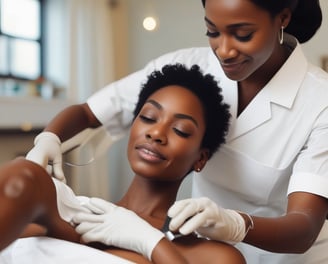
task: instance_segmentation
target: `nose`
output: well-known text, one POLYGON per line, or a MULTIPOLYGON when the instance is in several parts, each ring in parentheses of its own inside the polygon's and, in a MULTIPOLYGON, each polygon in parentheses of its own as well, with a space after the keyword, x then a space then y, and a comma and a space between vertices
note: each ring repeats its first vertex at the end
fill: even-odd
POLYGON ((228 37, 222 35, 216 39, 216 43, 215 48, 214 50, 216 55, 221 62, 234 58, 239 54, 233 44, 233 40, 228 37))
POLYGON ((166 128, 165 128, 162 126, 153 126, 152 128, 148 130, 145 136, 146 136, 147 140, 150 140, 159 144, 163 145, 167 143, 166 128))

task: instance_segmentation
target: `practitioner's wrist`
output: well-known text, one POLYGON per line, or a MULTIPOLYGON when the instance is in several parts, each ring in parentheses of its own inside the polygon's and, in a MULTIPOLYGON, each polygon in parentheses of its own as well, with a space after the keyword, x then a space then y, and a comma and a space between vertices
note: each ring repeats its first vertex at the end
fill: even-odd
POLYGON ((246 236, 249 231, 250 230, 254 228, 254 223, 253 218, 248 214, 243 212, 239 212, 238 210, 238 212, 242 217, 244 219, 245 225, 245 233, 244 237, 246 236))

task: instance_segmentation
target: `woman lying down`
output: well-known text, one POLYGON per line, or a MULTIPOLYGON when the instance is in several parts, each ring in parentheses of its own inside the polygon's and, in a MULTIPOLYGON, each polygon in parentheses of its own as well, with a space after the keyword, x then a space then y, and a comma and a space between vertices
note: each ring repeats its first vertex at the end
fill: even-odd
POLYGON ((161 71, 154 71, 143 86, 134 113, 134 119, 130 132, 127 154, 130 165, 135 175, 127 192, 116 205, 97 198, 76 197, 68 186, 63 183, 51 178, 41 166, 23 158, 16 159, 2 166, 0 170, 0 251, 21 236, 41 234, 31 229, 31 222, 43 227, 42 235, 98 247, 107 252, 137 263, 211 263, 238 264, 245 263, 243 256, 231 245, 199 238, 194 234, 177 238, 170 242, 161 230, 165 222, 168 210, 175 200, 180 185, 186 175, 193 171, 198 172, 202 170, 207 161, 223 142, 228 128, 229 117, 228 106, 222 102, 219 86, 210 75, 203 75, 196 64, 187 70, 182 64, 164 66, 161 71))

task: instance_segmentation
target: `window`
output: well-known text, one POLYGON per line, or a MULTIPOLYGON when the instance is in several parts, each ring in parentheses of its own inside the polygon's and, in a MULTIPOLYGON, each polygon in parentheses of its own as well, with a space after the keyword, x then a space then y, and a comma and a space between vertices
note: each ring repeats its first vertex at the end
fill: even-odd
POLYGON ((42 30, 41 26, 42 16, 42 0, 0 0, 0 77, 9 77, 19 79, 34 80, 39 78, 42 74, 42 30))

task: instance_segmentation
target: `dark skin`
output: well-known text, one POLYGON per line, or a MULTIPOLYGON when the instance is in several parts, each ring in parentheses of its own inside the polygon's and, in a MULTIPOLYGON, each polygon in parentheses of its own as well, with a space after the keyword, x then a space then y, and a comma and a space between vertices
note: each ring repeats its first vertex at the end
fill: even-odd
POLYGON ((238 81, 239 93, 238 100, 238 113, 240 114, 256 95, 270 80, 281 67, 288 57, 290 53, 288 47, 279 44, 278 40, 278 36, 281 26, 286 27, 290 20, 291 13, 287 8, 280 14, 276 18, 272 19, 268 13, 257 7, 248 1, 235 0, 231 1, 222 1, 210 0, 206 1, 205 12, 205 20, 208 30, 209 41, 210 45, 221 64, 226 74, 230 79, 238 81))
MULTIPOLYGON (((278 40, 281 28, 287 26, 291 18, 291 13, 289 9, 285 9, 273 18, 269 13, 256 6, 249 1, 241 0, 206 0, 205 11, 205 22, 208 29, 209 42, 211 47, 221 63, 228 78, 238 81, 238 116, 242 114, 245 109, 282 66, 289 56, 291 51, 287 46, 279 44, 278 40)), ((302 253, 309 249, 318 235, 323 224, 328 214, 328 202, 326 198, 313 194, 301 192, 296 192, 289 195, 286 214, 278 218, 267 218, 253 216, 255 228, 249 231, 244 242, 272 252, 302 253)), ((46 130, 56 133, 63 141, 88 127, 97 127, 101 124, 94 116, 86 104, 81 104, 66 109, 47 126, 46 130), (74 126, 66 126, 73 121, 74 126)))
POLYGON ((326 219, 328 211, 327 209, 328 205, 327 199, 313 194, 301 192, 296 192, 288 195, 288 206, 286 214, 279 218, 271 218, 253 217, 255 229, 249 231, 249 232, 244 241, 248 243, 274 252, 285 253, 303 253, 311 247, 318 235, 324 222, 326 219))
MULTIPOLYGON (((175 200, 180 184, 190 170, 203 168, 207 162, 208 150, 200 147, 205 130, 205 125, 201 103, 195 95, 184 88, 177 86, 169 86, 154 93, 145 104, 131 128, 128 150, 128 156, 130 164, 135 176, 127 192, 117 204, 133 211, 153 226, 159 229, 163 226, 168 210, 175 200)), ((56 201, 56 193, 53 182, 45 170, 33 162, 23 159, 18 159, 9 163, 0 169, 0 197, 1 203, 7 205, 0 210, 0 231, 7 236, 1 236, 0 250, 17 238, 25 230, 24 236, 33 235, 46 235, 75 242, 83 242, 72 226, 62 220, 58 213, 56 201), (36 226, 29 226, 33 222, 44 228, 35 230, 36 226)), ((245 263, 244 258, 237 249, 227 244, 198 238, 192 235, 171 242, 164 238, 157 244, 152 254, 152 262, 150 262, 139 254, 126 250, 95 244, 90 244, 111 253, 138 263, 176 263, 241 264, 245 263)))
POLYGON ((35 163, 19 158, 8 163, 1 167, 0 172, 0 197, 1 201, 0 220, 0 230, 1 234, 0 245, 0 249, 4 248, 21 235, 26 236, 33 234, 44 235, 45 233, 50 236, 75 242, 79 241, 80 237, 70 225, 60 218, 57 210, 56 199, 56 191, 51 179, 45 170, 35 163), (26 228, 29 223, 33 223, 38 224, 29 226, 26 228))
POLYGON ((80 132, 87 128, 96 128, 102 125, 101 124, 94 115, 91 111, 88 105, 85 103, 83 104, 73 105, 67 108, 62 111, 46 126, 45 131, 50 131, 56 134, 60 138, 61 142, 63 142, 71 138, 80 132))
MULTIPOLYGON (((61 219, 58 212, 56 201, 56 192, 55 187, 48 173, 40 166, 23 158, 18 158, 6 164, 0 168, 0 198, 1 202, 0 219, 0 230, 1 234, 0 243, 0 250, 2 250, 19 237, 42 236, 47 236, 78 243, 82 242, 79 234, 77 234, 73 226, 61 219)), ((160 260, 152 263, 162 263, 163 259, 174 261, 174 263, 188 263, 177 251, 168 240, 164 239, 159 243, 161 244, 155 252, 154 259, 160 258, 160 260)), ((95 244, 89 246, 98 247, 105 251, 142 264, 151 263, 142 256, 134 252, 95 244)))
MULTIPOLYGON (((150 96, 133 123, 131 128, 128 146, 128 157, 131 169, 135 172, 135 176, 127 192, 118 203, 118 205, 130 209, 155 227, 159 229, 163 226, 169 207, 173 204, 182 181, 189 171, 197 168, 202 169, 206 164, 208 155, 207 150, 200 147, 205 129, 205 125, 202 111, 198 110, 203 108, 196 97, 185 89, 178 86, 168 86, 159 90, 150 96), (188 135, 187 137, 181 136, 181 132, 188 135)), ((172 244, 163 238, 153 252, 152 258, 155 264, 164 259, 166 263, 244 263, 244 259, 236 249, 226 244, 201 239, 191 236, 181 238, 174 243, 174 250, 182 256, 169 260, 166 253, 172 251, 172 244)))
MULTIPOLYGON (((2 250, 19 237, 42 236, 48 236, 77 243, 81 243, 80 235, 76 233, 74 227, 60 218, 57 207, 55 186, 47 172, 39 165, 23 158, 18 158, 0 167, 0 199, 1 203, 0 218, 0 230, 1 234, 0 243, 0 250, 2 250)), ((104 251, 118 255, 142 264, 151 263, 140 255, 133 252, 116 249, 111 249, 107 247, 101 246, 104 251)), ((100 247, 100 246, 95 244, 89 246, 100 247)))
MULTIPOLYGON (((290 21, 291 13, 289 9, 285 9, 274 18, 267 12, 248 1, 240 0, 206 0, 205 11, 205 19, 208 30, 209 41, 210 45, 220 62, 226 74, 230 79, 238 81, 238 115, 241 115, 243 111, 254 98, 282 66, 290 54, 290 50, 287 46, 279 44, 278 39, 281 27, 286 27, 290 21), (237 66, 230 66, 237 63, 237 66)), ((269 251, 283 253, 303 253, 310 248, 317 237, 328 214, 328 202, 326 198, 313 194, 301 192, 296 192, 288 195, 288 207, 285 215, 278 218, 268 218, 252 216, 255 228, 249 231, 244 240, 247 243, 269 251)))

